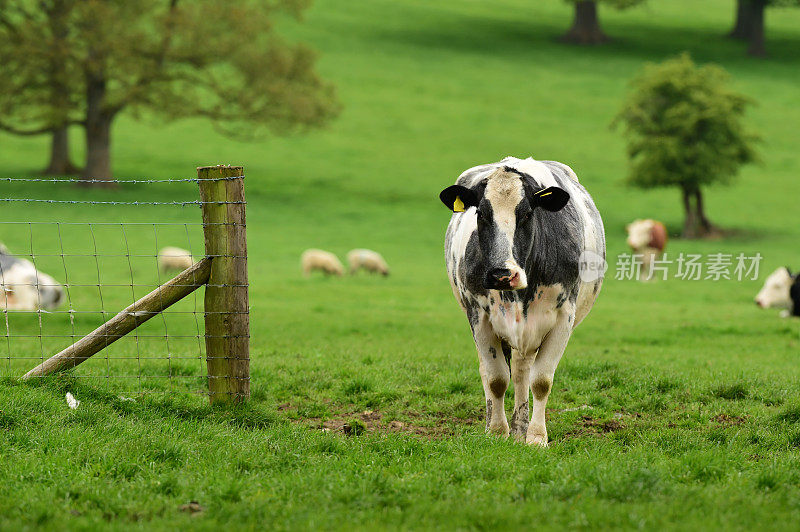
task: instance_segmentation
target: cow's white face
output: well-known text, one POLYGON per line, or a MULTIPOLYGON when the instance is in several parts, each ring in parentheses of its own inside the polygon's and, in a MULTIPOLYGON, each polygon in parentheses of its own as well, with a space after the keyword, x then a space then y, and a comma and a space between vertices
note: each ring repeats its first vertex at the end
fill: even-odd
POLYGON ((532 183, 524 183, 521 175, 508 167, 500 168, 486 179, 485 183, 473 189, 457 185, 449 187, 440 193, 440 199, 455 212, 463 212, 474 207, 477 220, 477 235, 486 274, 483 280, 484 288, 496 290, 520 290, 526 288, 528 283, 523 261, 530 255, 535 235, 532 215, 535 208, 543 208, 550 211, 557 211, 564 207, 569 199, 568 193, 559 188, 535 189, 532 183))
POLYGON ((779 268, 768 277, 764 286, 755 298, 755 303, 762 308, 781 308, 788 309, 792 307, 792 302, 790 294, 791 287, 794 280, 791 274, 787 268, 779 268))
POLYGON ((637 220, 627 225, 626 229, 628 234, 627 241, 628 246, 635 250, 640 250, 648 246, 651 240, 653 224, 652 220, 637 220))

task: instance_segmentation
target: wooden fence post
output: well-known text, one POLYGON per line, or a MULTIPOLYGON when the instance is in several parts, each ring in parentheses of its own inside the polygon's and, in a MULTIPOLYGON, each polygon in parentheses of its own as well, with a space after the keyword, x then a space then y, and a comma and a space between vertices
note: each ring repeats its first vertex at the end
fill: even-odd
POLYGON ((206 255, 212 257, 211 274, 205 293, 205 326, 209 396, 211 403, 243 402, 250 396, 249 351, 249 312, 245 204, 243 166, 219 166, 197 167, 201 201, 206 255))

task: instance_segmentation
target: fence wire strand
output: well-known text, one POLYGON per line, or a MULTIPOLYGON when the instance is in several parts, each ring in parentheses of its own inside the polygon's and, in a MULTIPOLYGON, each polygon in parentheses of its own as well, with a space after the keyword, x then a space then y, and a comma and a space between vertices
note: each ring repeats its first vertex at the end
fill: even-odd
MULTIPOLYGON (((6 356, 0 375, 19 376, 63 350, 80 343, 83 338, 147 294, 162 286, 187 267, 165 269, 164 261, 187 262, 183 255, 165 257, 162 253, 167 246, 186 250, 196 264, 197 258, 247 259, 246 255, 232 254, 229 240, 224 243, 225 254, 205 254, 203 231, 210 225, 246 227, 242 222, 202 222, 199 212, 180 208, 188 206, 245 205, 246 201, 232 201, 228 194, 221 202, 198 199, 197 178, 107 180, 95 179, 7 177, 0 181, 0 238, 0 299, 6 356), (170 189, 170 200, 129 199, 132 192, 147 192, 145 185, 193 183, 192 198, 176 198, 176 189, 170 189), (92 189, 93 198, 76 197, 80 190, 61 186, 93 184, 114 185, 107 188, 92 189), (154 221, 139 221, 136 209, 146 206, 155 208, 144 212, 154 221), (91 207, 118 206, 117 210, 92 211, 91 207), (3 192, 3 184, 13 187, 3 192), (124 198, 113 198, 120 192, 124 198)), ((205 332, 205 315, 250 314, 246 311, 205 311, 201 291, 193 289, 190 296, 162 311, 136 311, 137 326, 129 334, 108 332, 99 336, 103 350, 71 372, 74 378, 101 383, 122 394, 167 393, 209 393, 205 383, 212 379, 240 377, 207 374, 206 363, 207 357, 206 338, 249 338, 249 334, 210 335, 205 332)), ((206 285, 227 290, 247 289, 248 284, 216 283, 206 285)), ((171 284, 174 288, 196 288, 198 284, 193 281, 171 284)), ((239 181, 243 176, 216 178, 207 181, 239 181)), ((156 294, 163 308, 165 293, 160 289, 156 294)))

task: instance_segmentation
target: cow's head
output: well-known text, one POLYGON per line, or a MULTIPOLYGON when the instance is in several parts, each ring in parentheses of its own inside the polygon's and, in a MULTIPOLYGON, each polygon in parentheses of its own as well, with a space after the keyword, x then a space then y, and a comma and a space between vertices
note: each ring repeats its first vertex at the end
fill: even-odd
POLYGON ((529 255, 535 237, 532 216, 536 208, 554 212, 563 208, 569 200, 569 193, 557 187, 541 188, 532 178, 509 167, 504 167, 497 170, 473 189, 454 184, 440 192, 440 200, 454 212, 465 212, 475 207, 479 245, 486 264, 485 288, 497 290, 519 290, 527 287, 527 277, 524 269, 521 265, 529 255))
POLYGON ((790 293, 794 278, 788 268, 782 267, 773 272, 767 279, 763 287, 756 297, 755 302, 760 308, 782 308, 787 309, 791 308, 792 304, 790 293))
POLYGON ((0 308, 4 308, 18 310, 55 309, 63 302, 64 288, 52 277, 36 270, 35 266, 30 261, 12 256, 5 250, 0 250, 0 308))

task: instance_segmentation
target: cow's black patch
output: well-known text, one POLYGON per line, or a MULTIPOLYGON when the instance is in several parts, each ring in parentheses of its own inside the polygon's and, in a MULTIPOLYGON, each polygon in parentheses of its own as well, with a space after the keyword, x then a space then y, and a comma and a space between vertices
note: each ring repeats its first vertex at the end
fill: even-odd
POLYGON ((510 370, 512 351, 511 345, 504 340, 501 340, 501 347, 503 352, 504 358, 510 370))
POLYGON ((490 354, 492 354, 493 358, 497 359, 496 358, 497 354, 495 348, 490 346, 489 349, 490 354))
POLYGON ((474 337, 474 331, 479 319, 479 307, 475 301, 462 296, 462 300, 469 323, 474 337))
POLYGON ((487 266, 478 241, 478 232, 476 231, 471 234, 466 247, 465 254, 460 262, 458 275, 463 285, 472 293, 478 295, 487 295, 488 293, 484 286, 484 282, 487 272, 487 266))
POLYGON ((0 251, 0 272, 5 271, 9 271, 14 264, 21 260, 16 257, 9 254, 4 254, 0 251))
POLYGON ((792 300, 793 304, 792 315, 795 316, 800 317, 800 275, 797 275, 790 289, 790 296, 792 300))
POLYGON ((564 304, 566 301, 568 297, 568 293, 563 291, 558 294, 556 301, 556 309, 560 309, 564 304))

